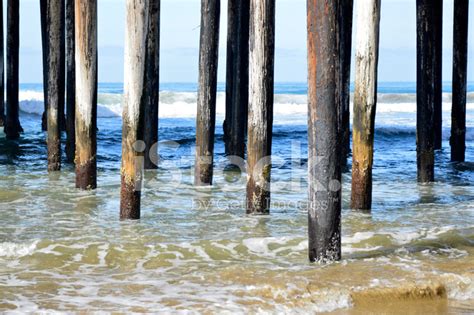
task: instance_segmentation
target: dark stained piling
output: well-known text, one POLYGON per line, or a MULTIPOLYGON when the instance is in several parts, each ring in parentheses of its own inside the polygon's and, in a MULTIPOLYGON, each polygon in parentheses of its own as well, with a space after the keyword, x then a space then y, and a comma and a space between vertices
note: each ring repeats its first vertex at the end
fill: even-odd
POLYGON ((379 46, 380 12, 381 4, 380 0, 365 0, 357 2, 357 10, 358 14, 357 23, 356 64, 354 101, 353 134, 352 192, 351 197, 351 208, 361 210, 371 210, 372 200, 372 175, 374 144, 374 132, 377 97, 377 82, 378 66, 379 46))
POLYGON ((48 106, 47 115, 47 129, 48 135, 47 139, 48 153, 48 171, 56 171, 60 170, 61 166, 60 120, 60 102, 64 103, 64 88, 61 94, 61 86, 64 86, 64 75, 61 74, 62 67, 61 62, 61 40, 64 29, 61 27, 65 24, 61 21, 64 2, 60 0, 56 1, 47 1, 48 45, 48 69, 47 80, 48 84, 47 102, 48 106))
POLYGON ((4 88, 5 90, 4 81, 4 75, 5 77, 4 70, 4 39, 3 12, 3 1, 4 0, 0 1, 0 77, 0 127, 4 126, 5 117, 4 88))
POLYGON ((227 51, 226 80, 226 108, 224 126, 224 138, 227 155, 244 158, 245 154, 245 139, 247 127, 249 85, 248 87, 249 74, 248 70, 249 62, 249 0, 228 0, 228 7, 227 51))
POLYGON ((66 30, 66 114, 67 112, 66 121, 66 129, 67 137, 65 151, 66 151, 67 161, 70 163, 74 163, 75 155, 75 90, 76 86, 75 69, 75 3, 74 5, 75 0, 66 0, 65 16, 66 30))
POLYGON ((40 0, 40 14, 41 26, 42 48, 42 53, 43 75, 43 84, 44 106, 44 111, 42 117, 42 130, 45 131, 47 130, 47 110, 48 106, 47 103, 48 95, 47 97, 48 87, 48 50, 49 52, 48 45, 48 30, 47 17, 48 9, 47 11, 48 0, 40 0))
POLYGON ((138 139, 142 139, 143 130, 142 126, 144 112, 141 107, 141 100, 143 96, 145 75, 146 40, 148 27, 149 0, 135 0, 126 2, 126 13, 125 68, 123 114, 122 149, 121 186, 120 219, 140 219, 140 204, 143 170, 142 157, 137 156, 137 151, 143 152, 143 143, 138 139))
POLYGON ((97 149, 97 40, 97 0, 75 1, 75 49, 76 89, 75 131, 76 145, 75 161, 76 169, 76 187, 80 189, 95 189, 97 185, 97 159, 96 155, 97 149))
POLYGON ((337 59, 339 55, 338 36, 334 30, 338 29, 338 0, 307 0, 308 33, 308 153, 309 175, 308 179, 309 191, 308 218, 309 248, 309 258, 311 262, 317 261, 322 262, 341 259, 341 194, 340 187, 341 175, 340 156, 342 151, 338 128, 337 89, 339 75, 337 71, 337 59))
POLYGON ((59 89, 58 91, 59 95, 59 105, 58 109, 59 117, 60 131, 66 131, 65 103, 65 97, 66 75, 66 54, 65 37, 66 33, 65 24, 65 0, 60 0, 61 2, 62 9, 60 13, 60 20, 61 24, 60 25, 61 29, 60 46, 60 60, 59 58, 60 65, 60 69, 59 76, 60 74, 59 89))
POLYGON ((200 51, 199 56, 199 86, 197 106, 196 133, 196 149, 195 172, 195 185, 199 186, 206 185, 212 185, 213 173, 214 140, 215 132, 216 100, 219 39, 220 0, 201 0, 201 7, 200 51))
POLYGON ((442 148, 442 104, 443 100, 442 95, 443 94, 442 87, 442 67, 443 52, 442 54, 443 46, 443 0, 433 0, 434 10, 434 40, 435 52, 434 59, 435 57, 434 84, 434 131, 435 135, 434 148, 436 150, 442 148))
POLYGON ((342 149, 341 162, 344 167, 347 163, 347 158, 350 152, 350 78, 351 66, 352 44, 353 12, 353 0, 340 1, 339 16, 339 46, 340 54, 339 59, 340 65, 338 93, 339 102, 338 106, 339 110, 338 116, 339 122, 338 121, 342 142, 342 149))
POLYGON ((20 19, 19 4, 19 0, 8 0, 7 5, 7 45, 6 49, 7 75, 7 93, 6 116, 4 130, 7 139, 18 139, 21 132, 23 132, 19 119, 19 42, 20 38, 19 27, 20 19))
POLYGON ((251 214, 267 214, 270 210, 270 190, 271 168, 272 137, 274 94, 274 66, 275 44, 275 0, 250 0, 250 37, 249 80, 250 90, 248 120, 248 143, 247 148, 248 170, 246 213, 251 214))
POLYGON ((158 166, 158 123, 159 101, 159 71, 160 49, 160 0, 149 0, 149 17, 148 24, 147 45, 145 75, 145 90, 143 99, 143 103, 145 113, 144 118, 144 139, 145 144, 144 159, 144 169, 156 169, 158 166))
POLYGON ((435 26, 435 6, 433 0, 417 0, 416 4, 417 8, 417 157, 418 181, 424 183, 434 181, 434 142, 435 138, 434 127, 435 76, 435 26))
POLYGON ((451 147, 451 160, 461 162, 465 161, 465 154, 466 146, 465 142, 466 134, 466 106, 468 51, 468 30, 469 0, 454 0, 454 17, 453 50, 453 77, 452 82, 453 86, 452 91, 452 115, 451 120, 452 122, 450 143, 451 147))

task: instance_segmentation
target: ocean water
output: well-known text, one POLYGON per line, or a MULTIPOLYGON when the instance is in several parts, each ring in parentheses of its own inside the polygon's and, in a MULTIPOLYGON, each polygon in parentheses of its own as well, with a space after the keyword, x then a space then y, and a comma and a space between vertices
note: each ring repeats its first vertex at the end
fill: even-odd
POLYGON ((449 83, 444 87, 443 106, 443 149, 436 152, 436 183, 420 186, 416 181, 416 138, 415 85, 411 83, 380 83, 376 123, 373 207, 371 215, 349 210, 350 188, 350 171, 346 170, 343 177, 342 261, 327 265, 309 264, 307 257, 307 219, 305 205, 307 197, 306 165, 307 159, 306 84, 279 83, 275 88, 275 118, 273 138, 272 203, 270 216, 245 216, 245 174, 226 171, 222 126, 225 98, 223 84, 219 85, 217 110, 215 184, 212 188, 194 188, 193 180, 196 98, 196 84, 162 84, 160 93, 159 170, 146 172, 142 198, 142 220, 134 222, 119 221, 120 158, 121 148, 121 84, 99 84, 98 153, 98 189, 89 193, 74 189, 74 168, 66 163, 60 173, 47 174, 45 135, 39 128, 43 106, 42 86, 37 84, 21 85, 21 121, 25 131, 20 140, 8 143, 0 130, 0 312, 71 312, 75 311, 213 313, 294 313, 323 312, 346 314, 405 312, 419 313, 474 312, 474 84, 469 84, 467 111, 467 163, 451 163, 449 145, 451 97, 449 83))

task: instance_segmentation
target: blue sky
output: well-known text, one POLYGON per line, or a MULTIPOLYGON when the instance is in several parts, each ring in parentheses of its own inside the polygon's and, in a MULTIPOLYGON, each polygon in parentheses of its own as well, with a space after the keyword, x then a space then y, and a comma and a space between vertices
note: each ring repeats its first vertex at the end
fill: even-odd
MULTIPOLYGON (((200 0, 162 0, 161 49, 161 82, 197 82, 197 76, 200 12, 200 0)), ((416 81, 416 17, 415 0, 382 0, 381 34, 379 72, 379 81, 416 81)), ((306 78, 306 0, 277 0, 276 52, 275 78, 277 82, 304 82, 306 78)), ((125 0, 98 0, 99 28, 99 82, 123 82, 123 54, 125 10, 125 0)), ((21 41, 20 82, 25 83, 39 83, 42 79, 40 19, 39 14, 39 0, 21 0, 21 41)), ((444 81, 451 81, 452 39, 452 10, 453 0, 445 0, 444 22, 444 81)), ((227 1, 222 0, 219 72, 219 82, 225 81, 225 54, 227 14, 227 1)), ((474 81, 474 5, 471 5, 470 12, 469 41, 469 81, 474 81)))

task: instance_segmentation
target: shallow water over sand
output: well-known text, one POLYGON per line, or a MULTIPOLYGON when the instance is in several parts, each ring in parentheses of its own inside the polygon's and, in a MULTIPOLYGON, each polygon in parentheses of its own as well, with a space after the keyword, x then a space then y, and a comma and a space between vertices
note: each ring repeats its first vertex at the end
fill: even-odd
MULTIPOLYGON (((120 118, 103 118, 99 120, 99 166, 98 191, 82 192, 75 190, 73 167, 65 165, 60 173, 47 175, 44 139, 37 116, 23 117, 25 134, 17 144, 8 143, 0 132, 0 207, 2 215, 0 234, 0 311, 140 311, 253 312, 331 312, 346 314, 362 314, 368 311, 416 311, 420 313, 444 313, 448 311, 474 311, 474 167, 472 163, 453 164, 449 162, 449 144, 445 136, 444 149, 437 153, 436 184, 421 186, 416 183, 414 113, 385 113, 377 116, 380 122, 376 137, 374 180, 374 205, 372 215, 349 211, 350 173, 344 173, 343 194, 343 262, 326 265, 310 265, 307 260, 306 211, 306 125, 277 123, 274 129, 273 207, 271 215, 258 217, 244 215, 245 176, 225 171, 221 127, 217 131, 215 186, 211 189, 196 189, 192 184, 193 165, 194 123, 192 119, 161 119, 160 124, 160 170, 146 173, 141 220, 136 222, 119 222, 120 118)), ((468 136, 467 161, 474 161, 473 140, 468 136)))

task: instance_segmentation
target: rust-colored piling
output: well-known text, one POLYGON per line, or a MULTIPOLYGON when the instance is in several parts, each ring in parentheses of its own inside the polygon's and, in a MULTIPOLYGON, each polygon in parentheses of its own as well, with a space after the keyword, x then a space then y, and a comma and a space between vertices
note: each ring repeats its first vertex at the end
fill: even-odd
POLYGON ((149 0, 149 16, 148 25, 147 44, 145 74, 145 90, 143 99, 143 103, 145 113, 144 118, 144 141, 145 145, 144 158, 144 169, 156 169, 158 166, 158 123, 159 101, 159 71, 160 49, 160 0, 149 0))
POLYGON ((8 0, 7 5, 7 46, 6 50, 7 74, 7 97, 6 114, 4 130, 7 139, 18 139, 23 131, 19 118, 19 42, 20 38, 19 27, 20 22, 19 1, 17 0, 8 0))
POLYGON ((126 0, 126 13, 125 64, 123 120, 122 143, 121 191, 120 214, 121 219, 140 219, 140 204, 143 170, 142 157, 137 157, 137 151, 143 152, 142 144, 138 140, 143 138, 143 127, 142 129, 144 111, 142 109, 141 104, 145 83, 145 71, 146 41, 148 26, 149 4, 149 0, 126 0))
POLYGON ((453 86, 452 91, 452 115, 451 120, 452 122, 450 143, 451 147, 451 161, 464 162, 466 146, 465 142, 466 134, 466 104, 468 52, 468 28, 469 6, 469 0, 454 0, 454 18, 453 51, 453 77, 452 82, 453 86))
POLYGON ((64 89, 61 94, 61 87, 65 84, 60 82, 65 79, 61 73, 63 69, 61 65, 61 38, 64 31, 62 27, 65 24, 61 21, 64 1, 59 0, 55 1, 51 0, 47 2, 48 47, 48 71, 47 78, 48 92, 47 94, 48 98, 47 102, 48 106, 47 115, 47 129, 48 135, 47 139, 48 155, 48 171, 58 171, 61 167, 60 119, 60 102, 64 103, 64 89))
POLYGON ((308 153, 309 175, 308 179, 309 191, 308 218, 309 248, 309 260, 323 262, 341 259, 341 192, 340 187, 341 175, 340 156, 342 152, 338 129, 337 88, 339 75, 337 69, 337 60, 339 56, 338 35, 334 30, 338 29, 338 0, 307 0, 308 35, 308 153))
POLYGON ((245 139, 247 127, 249 85, 248 87, 249 74, 248 70, 249 62, 249 14, 250 12, 248 0, 228 0, 228 7, 227 51, 226 78, 226 108, 224 126, 224 138, 227 155, 244 158, 245 154, 245 139))
POLYGON ((339 78, 338 95, 338 111, 339 127, 341 135, 342 146, 341 165, 344 166, 347 164, 347 158, 350 152, 350 80, 351 66, 352 44, 353 12, 353 0, 340 1, 339 16, 339 48, 340 52, 339 63, 340 74, 339 78))
POLYGON ((435 138, 434 127, 435 78, 435 21, 435 6, 433 0, 417 0, 416 4, 417 8, 417 157, 418 181, 424 183, 434 181, 434 142, 435 138))
POLYGON ((65 10, 66 18, 65 17, 66 29, 66 131, 67 137, 65 151, 66 151, 67 161, 70 163, 74 163, 75 155, 75 90, 76 86, 75 81, 75 26, 75 0, 66 0, 66 6, 65 10))
POLYGON ((3 0, 1 0, 0 3, 0 127, 4 126, 5 117, 4 90, 5 89, 4 82, 4 46, 3 13, 3 0))
POLYGON ((215 128, 216 105, 217 77, 219 38, 220 0, 201 0, 201 7, 200 51, 199 62, 199 86, 197 106, 196 133, 196 150, 195 173, 195 185, 199 186, 208 185, 212 185, 213 173, 213 163, 215 128))
POLYGON ((380 14, 381 0, 366 0, 357 2, 357 33, 355 87, 354 100, 353 135, 352 191, 351 200, 351 208, 361 210, 371 210, 372 198, 372 175, 374 144, 374 132, 377 96, 377 82, 379 47, 380 14))
POLYGON ((435 57, 434 84, 434 131, 435 135, 434 146, 435 150, 442 148, 442 106, 443 100, 442 93, 443 95, 442 86, 442 67, 443 52, 442 54, 443 46, 443 0, 433 0, 434 10, 434 40, 435 52, 434 59, 435 57))
POLYGON ((97 114, 97 0, 76 0, 75 5, 75 38, 76 98, 75 125, 76 151, 75 155, 76 177, 76 187, 80 189, 95 189, 97 186, 97 114))
POLYGON ((249 80, 250 90, 248 120, 248 139, 247 152, 248 158, 247 202, 246 206, 248 214, 268 214, 270 210, 270 190, 271 168, 272 138, 274 94, 274 66, 275 44, 275 0, 250 0, 250 39, 249 80))
POLYGON ((41 26, 42 48, 42 54, 43 76, 43 85, 44 107, 44 111, 42 117, 42 131, 47 131, 47 110, 48 106, 47 102, 48 96, 47 97, 48 87, 48 50, 49 52, 48 45, 49 40, 48 37, 48 30, 47 19, 48 9, 47 11, 48 0, 40 0, 40 16, 41 26))

